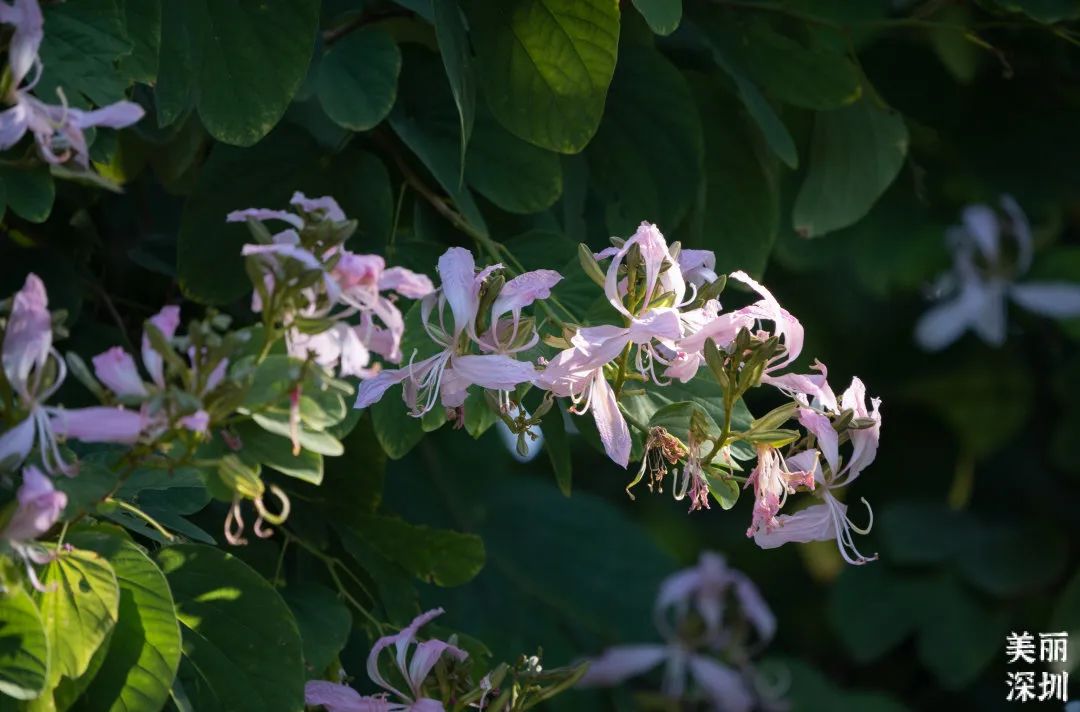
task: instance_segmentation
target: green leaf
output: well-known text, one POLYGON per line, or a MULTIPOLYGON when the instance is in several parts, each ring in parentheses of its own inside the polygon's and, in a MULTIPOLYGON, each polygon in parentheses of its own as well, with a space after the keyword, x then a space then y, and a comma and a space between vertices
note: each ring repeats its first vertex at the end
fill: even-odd
POLYGON ((599 130, 586 151, 593 184, 607 203, 607 228, 615 234, 630 234, 644 218, 657 224, 664 230, 672 229, 682 221, 694 200, 701 182, 703 145, 702 127, 692 95, 683 76, 662 54, 648 47, 626 46, 622 51, 599 130))
POLYGON ((746 67, 755 82, 769 94, 784 103, 803 108, 819 110, 834 109, 850 104, 860 97, 862 90, 858 69, 848 57, 822 43, 811 48, 773 30, 764 22, 756 22, 749 25, 741 40, 740 49, 741 65, 746 67))
POLYGON ((62 553, 46 567, 42 580, 47 590, 36 596, 50 648, 49 687, 55 686, 63 677, 74 679, 86 672, 95 653, 111 632, 118 619, 120 593, 116 575, 108 562, 98 554, 90 551, 73 550, 62 553))
POLYGON ((291 584, 281 591, 281 595, 291 610, 296 620, 303 645, 304 662, 311 673, 317 677, 328 668, 346 644, 352 627, 352 621, 349 611, 336 592, 315 583, 291 584))
POLYGON ((460 123, 461 167, 466 166, 465 157, 473 127, 475 115, 475 79, 472 66, 471 51, 463 15, 457 0, 432 0, 435 30, 442 59, 458 111, 460 123))
POLYGON ((567 497, 571 496, 572 480, 572 460, 568 437, 565 428, 563 408, 557 401, 541 419, 540 427, 544 438, 544 447, 551 462, 557 484, 563 495, 567 497))
POLYGON ((159 710, 167 698, 180 660, 181 640, 171 593, 164 575, 142 549, 115 530, 98 528, 80 530, 70 534, 68 540, 75 546, 97 552, 106 558, 114 569, 120 589, 119 618, 110 638, 106 655, 91 683, 84 693, 81 709, 126 712, 159 710))
POLYGON ((888 504, 881 516, 880 532, 887 557, 898 564, 937 564, 951 559, 959 552, 970 546, 979 546, 979 529, 969 512, 951 509, 943 503, 903 501, 888 504))
POLYGON ((0 168, 0 177, 7 206, 17 215, 33 223, 43 223, 51 213, 55 197, 55 186, 48 167, 43 165, 27 169, 3 164, 0 168))
POLYGON ((465 172, 468 183, 487 199, 507 212, 528 214, 542 211, 555 203, 562 193, 562 170, 559 156, 521 140, 504 129, 484 111, 477 122, 468 153, 465 172))
POLYGON ((241 423, 236 426, 236 432, 243 443, 245 455, 249 455, 255 460, 284 474, 317 485, 321 483, 323 476, 323 455, 303 448, 298 455, 293 455, 291 442, 288 437, 268 432, 260 427, 250 423, 241 423))
POLYGON ((57 99, 55 89, 60 86, 69 100, 78 104, 85 104, 84 96, 97 105, 104 105, 123 98, 127 83, 114 67, 115 61, 131 53, 133 47, 125 28, 125 18, 118 0, 80 0, 82 1, 47 5, 42 9, 46 30, 39 52, 44 69, 35 93, 46 101, 54 103, 57 99))
POLYGON ((119 70, 132 80, 152 85, 158 77, 162 16, 162 0, 122 0, 125 21, 126 33, 133 45, 131 53, 120 59, 119 70))
POLYGON ((844 568, 832 588, 828 603, 829 618, 842 643, 856 662, 865 663, 875 660, 894 648, 917 629, 919 618, 913 600, 919 582, 894 575, 886 565, 844 568))
MULTIPOLYGON (((303 448, 319 454, 331 456, 340 456, 343 452, 343 448, 339 440, 328 433, 313 430, 303 424, 295 432, 298 444, 303 448)), ((254 422, 267 431, 283 438, 291 438, 294 430, 290 424, 288 414, 265 414, 257 413, 252 415, 254 422)))
POLYGON ((465 417, 464 427, 466 431, 472 438, 477 439, 482 435, 499 420, 498 416, 489 405, 482 389, 472 389, 468 394, 464 405, 465 417))
POLYGON ((996 4, 1007 10, 1015 12, 1021 12, 1040 22, 1048 24, 1080 18, 1080 4, 1074 0, 997 0, 996 4))
POLYGON ((896 113, 880 107, 874 97, 864 97, 861 101, 846 108, 817 113, 815 121, 807 173, 796 197, 793 212, 793 225, 796 232, 802 237, 817 237, 848 226, 865 216, 898 174, 907 154, 908 134, 903 119, 896 113))
POLYGON ((388 457, 393 460, 401 459, 423 439, 424 432, 420 419, 409 416, 407 406, 401 401, 399 387, 393 387, 380 400, 369 408, 376 438, 388 457))
POLYGON ((159 119, 175 117, 194 100, 206 130, 219 141, 240 146, 251 146, 267 134, 281 118, 306 74, 313 49, 320 8, 319 0, 298 0, 286 3, 265 3, 258 0, 196 0, 180 2, 166 0, 161 53, 177 66, 161 73, 159 93, 164 95, 166 109, 159 119))
POLYGON ((583 149, 596 131, 603 111, 605 97, 615 68, 619 35, 619 10, 617 4, 608 0, 512 0, 504 3, 474 2, 467 8, 476 54, 479 77, 489 105, 498 120, 513 133, 531 143, 560 153, 576 153, 583 149))
POLYGON ((470 192, 462 183, 460 120, 448 84, 437 79, 441 73, 440 64, 434 54, 416 46, 408 46, 402 49, 403 65, 399 83, 399 97, 388 120, 397 135, 419 159, 451 198, 462 215, 476 228, 486 232, 484 220, 470 192))
POLYGON ((633 0, 634 6, 644 18, 653 32, 659 35, 669 35, 678 28, 682 15, 682 0, 633 0))
POLYGON ((418 578, 445 587, 459 586, 469 581, 483 568, 485 560, 484 542, 476 535, 414 525, 395 517, 372 515, 363 515, 353 520, 348 527, 338 527, 344 545, 360 562, 363 558, 356 552, 355 538, 359 537, 385 557, 397 563, 418 578))
POLYGON ((942 686, 951 690, 959 690, 971 683, 990 662, 1000 655, 1008 626, 1008 617, 1004 611, 986 607, 951 580, 944 580, 913 603, 919 607, 921 620, 917 649, 920 661, 933 672, 942 686))
POLYGON ((8 590, 0 597, 0 694, 20 700, 28 700, 36 697, 44 690, 48 676, 49 653, 48 642, 41 617, 31 597, 20 587, 9 586, 8 590))
POLYGON ((977 539, 967 541, 967 547, 958 553, 957 565, 968 581, 982 590, 999 597, 1013 597, 1041 589, 1058 579, 1066 567, 1068 556, 1068 543, 1060 532, 1040 529, 1034 526, 998 525, 984 528, 977 539), (1036 540, 1039 546, 1031 546, 1036 540))
POLYGON ((703 124, 712 128, 705 135, 704 160, 704 186, 697 209, 701 226, 684 241, 684 246, 710 249, 716 254, 718 274, 740 269, 757 276, 763 273, 777 236, 779 225, 779 199, 777 183, 770 164, 757 148, 752 128, 748 125, 744 113, 733 98, 720 92, 707 82, 696 80, 693 84, 698 100, 703 124))
POLYGON ((1067 667, 1070 672, 1076 669, 1077 663, 1080 656, 1080 571, 1071 578, 1055 603, 1048 630, 1057 631, 1067 631, 1069 635, 1067 651, 1067 667))
POLYGON ((367 131, 379 123, 391 112, 397 93, 397 82, 401 66, 401 54, 396 44, 388 34, 376 28, 362 28, 346 35, 326 51, 319 64, 316 85, 319 99, 327 115, 341 126, 354 131, 367 131))
POLYGON ((184 663, 181 667, 180 678, 194 709, 221 712, 300 712, 303 708, 304 672, 300 634, 292 613, 275 589, 246 564, 228 554, 210 547, 195 545, 165 547, 158 553, 158 559, 171 587, 182 632, 184 663))
POLYGON ((711 15, 703 18, 703 30, 714 61, 734 83, 739 98, 761 131, 769 148, 790 168, 797 168, 799 160, 794 140, 786 127, 747 72, 738 62, 739 49, 737 39, 731 35, 725 17, 721 15, 711 15))

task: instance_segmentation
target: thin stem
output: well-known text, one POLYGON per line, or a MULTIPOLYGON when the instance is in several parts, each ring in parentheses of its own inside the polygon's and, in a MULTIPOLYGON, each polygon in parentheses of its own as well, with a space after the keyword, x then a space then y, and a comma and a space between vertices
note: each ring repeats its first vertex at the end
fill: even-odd
POLYGON ((103 500, 107 503, 111 503, 116 505, 120 508, 142 519, 153 528, 157 531, 168 541, 172 542, 175 538, 167 529, 151 516, 133 505, 123 500, 110 497, 103 500))
POLYGON ((620 356, 618 370, 616 376, 615 382, 613 387, 616 399, 621 395, 623 386, 626 380, 626 371, 629 358, 632 348, 632 343, 628 343, 620 356))
POLYGON ((619 402, 618 406, 620 411, 627 422, 647 436, 649 429, 647 425, 643 424, 628 412, 623 404, 619 402))

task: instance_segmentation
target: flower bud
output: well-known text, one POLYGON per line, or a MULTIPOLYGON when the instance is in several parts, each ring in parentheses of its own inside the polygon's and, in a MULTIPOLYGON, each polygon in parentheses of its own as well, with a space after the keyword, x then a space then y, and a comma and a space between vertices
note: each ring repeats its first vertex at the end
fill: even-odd
POLYGON ((578 252, 579 261, 584 272, 592 281, 602 288, 605 286, 605 275, 603 271, 600 267, 591 250, 583 243, 579 243, 578 252))

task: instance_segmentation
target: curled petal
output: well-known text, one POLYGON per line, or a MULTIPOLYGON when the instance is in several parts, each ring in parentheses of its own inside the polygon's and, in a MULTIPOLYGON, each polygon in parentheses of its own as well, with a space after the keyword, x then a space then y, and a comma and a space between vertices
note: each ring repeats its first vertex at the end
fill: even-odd
POLYGON ((433 292, 434 287, 430 279, 425 275, 416 273, 401 267, 393 267, 385 270, 381 275, 378 281, 379 290, 393 290, 405 297, 413 299, 419 299, 433 292))

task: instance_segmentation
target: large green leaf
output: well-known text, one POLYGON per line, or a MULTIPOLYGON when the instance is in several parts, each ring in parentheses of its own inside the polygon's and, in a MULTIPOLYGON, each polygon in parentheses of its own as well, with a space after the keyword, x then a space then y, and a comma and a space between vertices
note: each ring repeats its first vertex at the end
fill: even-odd
POLYGON ((120 592, 116 574, 106 559, 94 552, 75 549, 63 552, 47 565, 42 579, 47 591, 37 594, 37 601, 48 638, 50 651, 49 686, 54 686, 64 677, 74 680, 86 672, 95 653, 110 634, 118 618, 120 592))
POLYGON ((82 709, 118 712, 158 711, 167 699, 179 662, 181 649, 180 631, 176 619, 172 596, 164 575, 146 553, 115 530, 85 529, 70 534, 69 541, 75 546, 97 552, 107 559, 115 571, 120 588, 119 618, 110 638, 106 655, 92 682, 83 694, 82 709))
POLYGON ((31 597, 20 587, 10 587, 0 598, 0 694, 21 700, 37 697, 45 687, 48 674, 49 655, 48 642, 41 617, 31 597))
POLYGON ((908 134, 903 119, 897 114, 881 106, 876 97, 864 97, 861 101, 842 109, 820 112, 816 115, 807 173, 796 197, 793 212, 793 228, 802 237, 816 237, 851 225, 866 215, 899 173, 907 154, 908 134))
POLYGON ((470 4, 468 11, 473 41, 478 57, 477 67, 488 103, 496 117, 512 132, 538 146, 564 153, 577 153, 589 142, 596 130, 603 112, 605 96, 615 68, 619 34, 619 12, 617 4, 608 0, 511 0, 500 4, 481 1, 470 4))
POLYGON ((542 418, 540 425, 544 438, 544 448, 548 455, 554 472, 556 481, 563 495, 569 497, 572 489, 572 458, 564 420, 565 415, 562 406, 556 402, 542 418))
POLYGON ((357 536, 388 559, 397 563, 418 578, 443 586, 458 586, 469 581, 481 570, 485 561, 485 543, 476 535, 415 525, 395 517, 372 515, 362 515, 351 520, 350 524, 339 528, 343 543, 359 561, 363 560, 355 545, 357 536))
POLYGON ((161 51, 173 66, 160 73, 158 96, 169 109, 159 119, 175 117, 194 102, 205 127, 214 138, 233 145, 250 146, 267 134, 281 118, 306 74, 314 45, 320 4, 317 0, 300 0, 284 3, 265 3, 258 0, 166 0, 161 51))
POLYGON ((354 131, 365 131, 374 127, 389 114, 397 95, 397 81, 401 65, 401 54, 392 38, 377 28, 364 28, 350 33, 329 48, 319 62, 316 86, 319 99, 327 115, 341 126, 354 131))
POLYGON ((415 46, 402 48, 403 64, 399 84, 399 96, 389 120, 396 134, 420 160, 443 189, 453 200, 458 210, 475 228, 486 230, 484 220, 470 192, 462 183, 462 159, 460 121, 449 86, 441 78, 440 63, 434 54, 415 46))
POLYGON ((934 673, 941 685, 949 689, 961 689, 970 683, 996 656, 1000 655, 1008 628, 1008 618, 1004 611, 989 608, 951 580, 944 580, 930 590, 926 596, 915 602, 920 612, 920 632, 917 649, 920 661, 934 673))
POLYGON ((119 70, 134 81, 150 84, 154 83, 158 74, 161 37, 162 11, 162 0, 122 0, 125 18, 126 32, 132 43, 132 52, 122 57, 119 64, 119 70))
POLYGON ((0 169, 0 190, 8 208, 17 215, 30 222, 43 223, 51 213, 55 197, 55 184, 47 166, 38 166, 30 168, 20 168, 4 164, 0 169))
POLYGON ((476 123, 472 141, 468 150, 465 173, 467 181, 478 192, 497 206, 511 213, 534 213, 546 209, 557 201, 562 191, 562 173, 559 155, 522 141, 502 127, 485 111, 476 123))
POLYGON ((704 186, 697 209, 698 217, 683 245, 710 249, 716 254, 716 269, 719 274, 740 269, 756 275, 763 272, 777 236, 779 224, 779 200, 777 184, 769 163, 775 165, 775 159, 767 160, 758 149, 756 138, 741 108, 733 98, 719 91, 709 81, 694 81, 703 124, 711 128, 705 133, 704 186))
POLYGON ((409 415, 407 406, 401 401, 400 388, 394 386, 380 400, 369 408, 376 438, 388 457, 395 460, 402 458, 422 440, 424 432, 420 419, 409 415))
POLYGON ((608 98, 601 126, 586 152, 593 184, 606 202, 606 225, 613 234, 630 234, 642 220, 656 223, 665 231, 674 229, 684 217, 697 194, 702 177, 703 129, 690 89, 680 72, 657 51, 644 47, 629 45, 623 48, 608 98))
POLYGON ((917 629, 919 620, 915 592, 919 582, 896 576, 884 565, 845 568, 830 591, 828 611, 832 626, 851 655, 857 662, 864 663, 877 659, 899 644, 917 629))
POLYGON ((213 548, 199 545, 184 545, 163 548, 157 557, 173 592, 177 615, 182 627, 184 664, 179 675, 195 710, 212 712, 300 712, 303 708, 304 670, 300 635, 292 613, 274 588, 247 565, 230 555, 213 548))
POLYGON ((318 676, 330 665, 347 642, 352 626, 350 613, 337 593, 323 586, 312 583, 297 583, 288 586, 280 592, 296 618, 302 640, 304 661, 311 675, 318 676))
POLYGON ((291 442, 288 437, 269 432, 251 423, 241 423, 236 428, 236 432, 243 443, 245 455, 250 455, 253 459, 282 473, 317 485, 323 480, 323 455, 303 448, 299 454, 293 455, 291 442))
POLYGON ((1067 666, 1070 671, 1075 670, 1080 660, 1080 572, 1077 572, 1065 587, 1055 604, 1048 630, 1057 631, 1067 631, 1069 635, 1067 654, 1067 666))
POLYGON ((43 9, 46 30, 40 49, 40 56, 44 68, 36 93, 49 102, 59 101, 54 91, 56 87, 62 88, 68 100, 81 104, 85 102, 83 96, 100 106, 123 98, 127 82, 114 67, 115 61, 131 53, 133 46, 125 29, 126 20, 119 0, 82 0, 78 2, 47 4, 43 9))
POLYGON ((432 0, 434 22, 439 48, 459 116, 460 127, 461 163, 465 166, 465 156, 472 132, 475 116, 475 79, 472 63, 471 52, 463 14, 457 0, 432 0))

